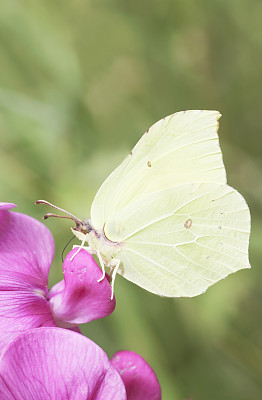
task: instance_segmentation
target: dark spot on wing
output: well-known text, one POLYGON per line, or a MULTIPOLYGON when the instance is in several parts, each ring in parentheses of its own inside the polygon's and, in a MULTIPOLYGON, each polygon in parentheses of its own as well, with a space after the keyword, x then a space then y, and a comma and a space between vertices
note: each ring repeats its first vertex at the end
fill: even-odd
POLYGON ((185 221, 184 226, 187 230, 188 229, 192 226, 192 221, 193 220, 189 219, 185 221))
POLYGON ((147 164, 148 167, 151 167, 152 165, 150 161, 148 161, 147 164))
POLYGON ((130 153, 131 157, 133 153, 132 152, 131 150, 130 153))
POLYGON ((218 229, 222 229, 222 226, 218 226, 218 229))

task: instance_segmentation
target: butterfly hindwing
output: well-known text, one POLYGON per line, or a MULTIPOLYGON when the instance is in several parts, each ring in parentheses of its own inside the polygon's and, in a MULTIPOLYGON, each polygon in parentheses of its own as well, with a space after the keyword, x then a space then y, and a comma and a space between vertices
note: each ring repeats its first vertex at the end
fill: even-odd
POLYGON ((105 225, 106 236, 111 240, 123 243, 122 249, 117 255, 122 265, 119 271, 124 277, 149 291, 160 295, 176 297, 185 296, 195 296, 206 290, 209 286, 237 270, 249 267, 248 254, 248 244, 250 229, 250 213, 245 201, 239 193, 227 185, 210 184, 204 183, 183 185, 161 191, 156 194, 147 196, 115 214, 105 225))

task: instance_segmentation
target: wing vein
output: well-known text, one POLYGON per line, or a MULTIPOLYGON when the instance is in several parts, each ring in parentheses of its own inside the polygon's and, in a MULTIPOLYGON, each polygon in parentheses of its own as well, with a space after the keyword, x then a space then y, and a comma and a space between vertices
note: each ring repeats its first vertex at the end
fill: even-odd
MULTIPOLYGON (((130 252, 135 254, 148 261, 152 264, 153 264, 163 270, 170 274, 171 274, 182 280, 193 287, 197 287, 196 285, 188 281, 188 280, 177 274, 172 271, 169 270, 162 265, 152 260, 146 256, 143 255, 138 252, 134 251, 133 249, 127 248, 130 252)), ((177 265, 179 266, 178 263, 177 265)), ((206 279, 205 277, 204 279, 206 279)))
MULTIPOLYGON (((167 214, 144 225, 121 240, 124 241, 125 241, 137 233, 152 225, 165 219, 168 218, 177 213, 180 209, 196 200, 197 200, 207 195, 208 193, 209 192, 205 192, 205 193, 186 202, 173 211, 167 214)), ((131 214, 127 215, 127 217, 123 222, 123 225, 126 221, 126 219, 131 217, 133 215, 137 214, 138 211, 144 208, 144 204, 142 204, 140 208, 133 210, 135 211, 131 214)), ((154 202, 154 200, 151 201, 154 202)))
MULTIPOLYGON (((195 242, 196 244, 197 245, 207 249, 223 255, 224 256, 225 254, 222 252, 218 250, 211 247, 207 246, 204 245, 199 243, 197 241, 195 242)), ((228 254, 225 255, 233 260, 238 262, 238 263, 240 262, 239 259, 236 258, 228 254)))

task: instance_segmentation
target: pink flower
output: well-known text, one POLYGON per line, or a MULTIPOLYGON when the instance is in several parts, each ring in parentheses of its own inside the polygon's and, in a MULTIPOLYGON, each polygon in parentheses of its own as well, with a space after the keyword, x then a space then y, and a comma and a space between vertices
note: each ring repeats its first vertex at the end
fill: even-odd
POLYGON ((161 389, 159 383, 155 374, 153 370, 140 355, 130 351, 121 351, 116 353, 111 360, 111 365, 116 369, 117 369, 122 378, 125 385, 128 400, 161 400, 161 389))
POLYGON ((124 384, 119 374, 111 364, 102 349, 89 339, 75 332, 58 328, 40 328, 25 332, 14 339, 5 349, 0 360, 0 399, 7 400, 112 400, 127 400, 124 384))
POLYGON ((129 351, 123 351, 116 354, 110 362, 102 349, 89 339, 75 332, 58 328, 40 328, 27 331, 15 338, 5 349, 0 360, 0 398, 4 400, 114 400, 161 400, 161 390, 154 372, 144 359, 137 354, 129 351))
POLYGON ((71 260, 72 255, 77 251, 73 249, 67 256, 63 265, 64 273, 64 280, 58 283, 48 293, 48 276, 54 254, 54 243, 51 233, 43 224, 28 216, 8 211, 16 205, 9 203, 0 203, 0 340, 0 351, 11 340, 22 332, 35 327, 52 326, 59 326, 71 328, 79 324, 109 315, 115 309, 115 299, 110 300, 111 292, 111 286, 107 279, 97 282, 102 273, 99 267, 90 254, 82 250, 71 260))

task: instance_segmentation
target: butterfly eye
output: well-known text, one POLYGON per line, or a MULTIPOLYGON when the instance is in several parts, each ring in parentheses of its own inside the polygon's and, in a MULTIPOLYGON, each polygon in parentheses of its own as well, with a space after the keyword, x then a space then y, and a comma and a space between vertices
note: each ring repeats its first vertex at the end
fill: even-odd
POLYGON ((87 234, 88 232, 86 227, 81 227, 81 231, 82 233, 87 234))
POLYGON ((90 229, 92 228, 85 225, 82 225, 81 228, 81 232, 84 234, 90 233, 92 229, 90 229))
POLYGON ((80 225, 74 229, 77 230, 81 232, 86 235, 87 234, 89 234, 93 229, 92 224, 91 226, 90 221, 84 220, 85 221, 81 222, 81 225, 80 225))

